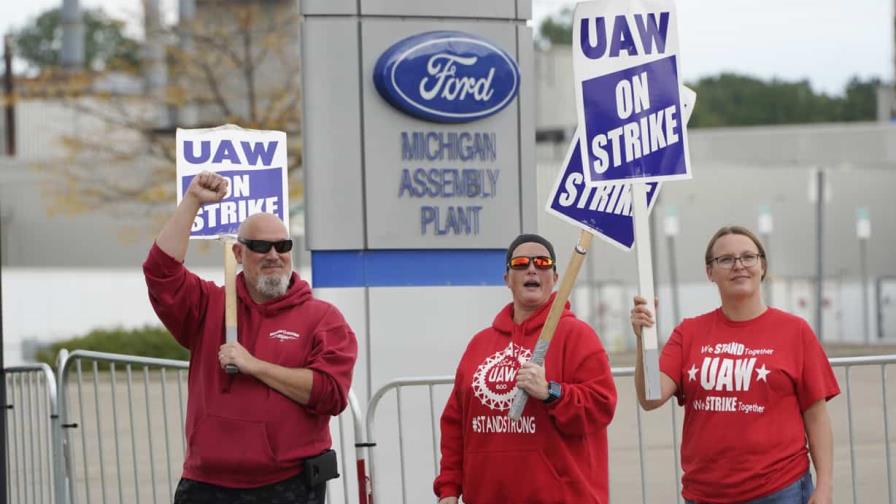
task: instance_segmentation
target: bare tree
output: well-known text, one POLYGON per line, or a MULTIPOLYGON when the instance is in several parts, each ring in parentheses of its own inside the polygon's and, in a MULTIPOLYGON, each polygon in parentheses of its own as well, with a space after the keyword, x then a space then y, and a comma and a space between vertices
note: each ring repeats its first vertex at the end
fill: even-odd
MULTIPOLYGON (((294 2, 203 0, 194 21, 165 29, 162 34, 167 47, 166 64, 170 78, 162 93, 144 93, 137 96, 100 91, 95 85, 91 92, 64 101, 83 118, 84 127, 63 138, 67 155, 57 162, 43 164, 37 168, 48 175, 45 193, 49 196, 51 209, 67 214, 100 210, 126 216, 156 217, 169 211, 175 199, 175 125, 159 127, 160 111, 175 111, 173 115, 196 117, 193 124, 177 124, 183 127, 208 127, 231 122, 246 128, 278 130, 287 132, 291 200, 295 202, 302 199, 300 122, 298 13, 294 2)), ((100 83, 102 75, 95 75, 93 82, 100 83)))

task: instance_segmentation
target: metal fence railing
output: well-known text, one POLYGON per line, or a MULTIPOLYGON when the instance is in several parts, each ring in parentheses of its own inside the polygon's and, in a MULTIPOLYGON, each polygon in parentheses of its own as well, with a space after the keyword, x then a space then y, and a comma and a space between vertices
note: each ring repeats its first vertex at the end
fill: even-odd
MULTIPOLYGON (((183 432, 187 397, 187 362, 78 350, 69 353, 63 349, 57 360, 58 376, 45 364, 5 368, 8 401, 7 464, 7 502, 71 504, 82 503, 171 503, 180 476, 186 445, 183 432)), ((348 410, 333 420, 334 446, 339 452, 341 481, 332 481, 328 489, 327 504, 356 502, 353 498, 368 487, 362 467, 364 459, 352 449, 362 439, 361 410, 354 393, 350 391, 348 410), (361 477, 361 483, 349 478, 350 474, 361 477)))
MULTIPOLYGON (((368 455, 372 492, 377 502, 414 503, 432 500, 432 481, 438 472, 439 456, 439 416, 454 380, 453 375, 415 378, 401 378, 386 383, 373 394, 366 413, 367 439, 371 447, 368 455)), ((835 502, 895 502, 893 489, 889 404, 896 399, 896 386, 889 387, 888 367, 896 363, 896 354, 868 357, 830 358, 843 393, 828 404, 835 438, 835 502)), ((645 414, 638 405, 631 379, 634 368, 612 368, 619 393, 616 415, 608 430, 610 466, 610 502, 681 502, 681 469, 679 457, 682 414, 673 400, 658 412, 645 414)))
POLYGON ((7 489, 6 502, 27 503, 43 503, 54 502, 57 489, 54 479, 54 454, 59 452, 53 448, 58 439, 57 389, 52 370, 46 363, 5 368, 5 384, 7 392, 7 430, 5 439, 7 456, 7 489))
MULTIPOLYGON (((45 363, 6 368, 7 406, 7 502, 68 504, 170 502, 180 473, 185 448, 184 431, 187 362, 79 351, 60 353, 58 378, 45 363)), ((328 504, 416 503, 433 501, 431 486, 439 465, 439 418, 455 377, 437 376, 392 380, 373 393, 365 415, 352 392, 348 409, 330 424, 335 448, 339 451, 341 478, 328 486, 328 504)), ((889 502, 896 504, 894 497, 889 405, 896 400, 896 387, 890 387, 888 367, 896 363, 896 355, 831 359, 843 393, 828 404, 835 438, 835 502, 889 502)), ((680 462, 678 457, 681 417, 674 404, 662 408, 670 412, 644 414, 638 406, 630 380, 633 368, 614 368, 619 398, 616 415, 609 428, 610 488, 611 502, 680 502, 680 462)))
POLYGON ((185 415, 187 362, 174 360, 137 357, 79 350, 69 353, 63 350, 58 359, 59 381, 59 406, 64 442, 69 503, 124 503, 171 502, 179 477, 185 449, 183 430, 185 415))

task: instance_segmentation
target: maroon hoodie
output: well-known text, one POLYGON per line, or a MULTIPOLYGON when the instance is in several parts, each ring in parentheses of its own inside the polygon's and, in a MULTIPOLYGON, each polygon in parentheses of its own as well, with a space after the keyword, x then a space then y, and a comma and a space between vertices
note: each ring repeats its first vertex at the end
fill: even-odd
POLYGON ((545 366, 546 379, 561 383, 562 397, 549 405, 530 397, 519 421, 512 421, 507 416, 520 363, 529 360, 554 296, 520 325, 513 323, 513 306, 509 303, 496 317, 492 325, 475 335, 466 350, 457 369, 454 387, 441 417, 441 470, 433 485, 437 497, 462 496, 466 504, 522 503, 533 504, 604 504, 608 503, 607 428, 615 412, 616 391, 606 352, 592 328, 574 316, 567 304, 546 355, 545 366))
POLYGON ((329 421, 346 407, 357 350, 356 337, 336 307, 312 297, 310 286, 293 272, 288 292, 280 298, 260 304, 250 298, 242 272, 237 277, 239 342, 256 358, 287 367, 312 369, 313 383, 309 403, 303 406, 274 390, 255 378, 244 374, 227 375, 220 365, 216 354, 225 339, 224 309, 225 297, 224 288, 199 278, 154 244, 143 266, 151 303, 160 319, 181 345, 190 350, 189 391, 185 431, 188 443, 182 477, 226 487, 247 488, 262 486, 283 480, 300 473, 302 459, 319 454, 331 446, 329 421))

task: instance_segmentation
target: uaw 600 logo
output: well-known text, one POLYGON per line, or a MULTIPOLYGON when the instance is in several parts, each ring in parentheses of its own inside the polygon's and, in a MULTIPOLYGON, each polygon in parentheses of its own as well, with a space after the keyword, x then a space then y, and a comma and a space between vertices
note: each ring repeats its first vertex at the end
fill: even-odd
POLYGON ((518 92, 520 76, 517 64, 508 54, 489 41, 468 33, 449 31, 434 31, 411 36, 394 44, 379 57, 374 70, 374 83, 381 96, 397 109, 424 120, 446 123, 459 123, 473 121, 495 114, 512 102, 518 92))

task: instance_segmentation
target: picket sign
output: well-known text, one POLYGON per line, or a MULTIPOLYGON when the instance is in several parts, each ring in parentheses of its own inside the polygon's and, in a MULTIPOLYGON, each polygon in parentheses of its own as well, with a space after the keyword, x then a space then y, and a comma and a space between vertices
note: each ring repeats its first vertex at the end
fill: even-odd
MULTIPOLYGON (((631 183, 629 191, 616 191, 631 198, 632 238, 636 244, 640 295, 646 299, 650 310, 656 314, 648 217, 651 201, 655 201, 659 182, 691 178, 687 139, 685 101, 689 95, 682 92, 678 51, 677 15, 674 0, 603 0, 576 4, 573 23, 573 62, 575 93, 577 104, 579 157, 585 186, 606 187, 607 183, 631 183)), ((660 399, 660 386, 657 333, 655 325, 642 331, 642 358, 648 400, 660 399)), ((610 215, 628 214, 629 207, 617 204, 610 215)), ((601 207, 601 202, 591 199, 589 206, 601 207)), ((611 238, 625 247, 618 235, 611 238)))
MULTIPOLYGON (((228 179, 228 191, 222 201, 204 205, 198 212, 191 229, 190 239, 219 239, 223 244, 224 250, 226 343, 237 342, 236 260, 232 251, 238 229, 241 223, 252 214, 266 212, 277 215, 289 230, 286 133, 278 131, 251 130, 228 124, 216 128, 196 129, 178 129, 176 133, 176 163, 177 205, 181 202, 193 178, 203 171, 214 172, 228 179)), ((238 372, 237 366, 230 364, 225 371, 230 374, 238 372)))

